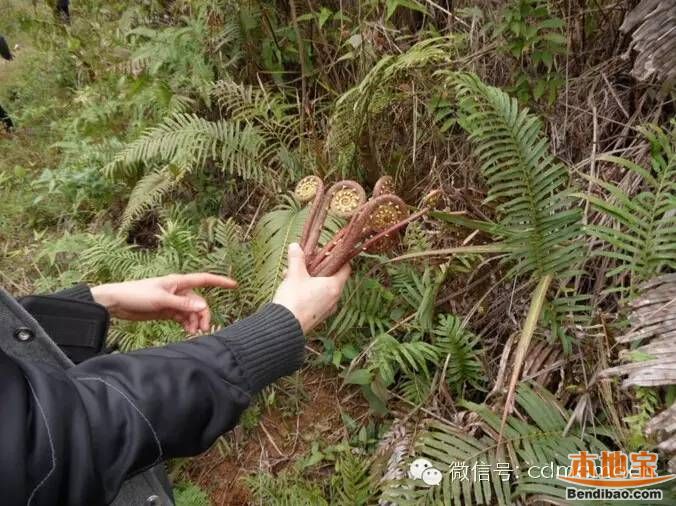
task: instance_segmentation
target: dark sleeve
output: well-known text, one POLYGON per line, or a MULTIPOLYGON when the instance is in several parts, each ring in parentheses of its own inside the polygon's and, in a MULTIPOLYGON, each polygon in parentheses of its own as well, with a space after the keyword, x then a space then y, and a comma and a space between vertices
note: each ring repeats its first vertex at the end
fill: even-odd
POLYGON ((209 447, 217 437, 233 427, 253 395, 270 382, 299 368, 303 360, 304 340, 300 326, 294 316, 283 306, 269 304, 256 314, 211 335, 184 342, 136 352, 98 357, 64 371, 40 362, 18 362, 26 381, 27 410, 2 416, 21 416, 29 426, 25 451, 26 467, 33 474, 27 482, 39 488, 27 491, 48 502, 50 497, 64 498, 63 504, 98 504, 101 499, 112 501, 125 477, 146 469, 165 459, 198 454, 209 447))
POLYGON ((83 283, 81 283, 72 287, 61 290, 52 294, 46 295, 56 297, 70 299, 79 300, 83 302, 95 302, 93 295, 89 286, 83 283))
POLYGON ((18 302, 33 316, 50 337, 68 357, 72 361, 77 364, 96 356, 102 352, 110 322, 110 315, 108 311, 103 305, 96 303, 89 287, 85 284, 79 284, 52 294, 36 295, 31 295, 19 298, 18 302))

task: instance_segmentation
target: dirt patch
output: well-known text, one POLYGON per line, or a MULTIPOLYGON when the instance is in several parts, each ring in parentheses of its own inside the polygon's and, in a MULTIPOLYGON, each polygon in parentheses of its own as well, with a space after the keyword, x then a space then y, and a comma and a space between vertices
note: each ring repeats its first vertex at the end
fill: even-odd
MULTIPOLYGON (((238 426, 227 438, 230 448, 225 457, 216 445, 190 463, 186 470, 187 478, 208 492, 214 506, 235 506, 252 504, 251 494, 243 479, 261 471, 277 474, 296 461, 310 449, 313 441, 335 443, 348 436, 341 418, 341 413, 348 413, 353 419, 362 420, 368 415, 368 407, 357 389, 345 387, 341 389, 342 380, 330 369, 306 369, 299 373, 297 381, 303 394, 299 398, 296 413, 289 413, 286 399, 275 402, 275 408, 262 412, 257 426, 249 432, 238 426)), ((281 384, 279 392, 285 388, 281 384)))

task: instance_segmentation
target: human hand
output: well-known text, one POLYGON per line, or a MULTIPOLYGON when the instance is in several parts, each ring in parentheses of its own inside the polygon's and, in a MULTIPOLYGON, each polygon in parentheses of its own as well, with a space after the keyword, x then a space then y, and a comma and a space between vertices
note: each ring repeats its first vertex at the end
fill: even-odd
POLYGON ((193 291, 197 288, 216 287, 231 289, 237 286, 237 282, 229 278, 208 273, 193 273, 189 274, 175 274, 133 281, 100 285, 91 289, 95 301, 105 306, 113 316, 121 319, 138 321, 149 320, 174 320, 181 324, 188 333, 194 334, 199 330, 208 331, 210 326, 211 313, 205 300, 193 291))
POLYGON ((308 274, 303 251, 297 243, 289 244, 288 255, 288 270, 285 278, 278 288, 272 302, 282 305, 291 311, 300 323, 302 330, 306 334, 318 324, 334 313, 342 291, 351 271, 349 263, 342 267, 337 273, 330 277, 313 277, 308 274))

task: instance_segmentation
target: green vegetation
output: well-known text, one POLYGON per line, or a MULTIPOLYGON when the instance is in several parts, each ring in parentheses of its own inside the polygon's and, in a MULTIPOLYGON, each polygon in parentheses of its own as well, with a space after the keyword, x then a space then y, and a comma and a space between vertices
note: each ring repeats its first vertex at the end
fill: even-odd
MULTIPOLYGON (((216 454, 257 472, 238 480, 199 458, 174 464, 179 505, 221 504, 232 493, 221 492, 222 483, 239 482, 239 496, 256 504, 456 504, 564 503, 565 483, 520 475, 467 484, 449 479, 452 464, 505 464, 522 472, 534 463, 568 465, 567 454, 580 449, 655 450, 658 441, 643 430, 652 418, 675 402, 666 381, 623 390, 617 380, 597 380, 603 370, 620 362, 649 360, 615 341, 629 326, 631 304, 642 292, 642 284, 676 269, 676 130, 673 89, 660 82, 634 82, 618 32, 626 8, 610 1, 504 0, 497 2, 441 2, 410 0, 325 1, 152 0, 147 2, 83 0, 72 5, 70 26, 55 18, 46 2, 0 1, 0 32, 17 48, 13 62, 0 61, 0 102, 18 125, 12 133, 0 133, 0 283, 17 295, 82 282, 96 283, 205 269, 237 278, 239 290, 206 292, 218 326, 246 316, 270 299, 284 272, 286 246, 299 237, 307 211, 290 194, 298 179, 314 173, 329 181, 352 177, 369 189, 381 175, 392 175, 405 202, 416 203, 433 187, 444 190, 441 205, 428 219, 409 225, 394 255, 360 255, 338 312, 308 340, 308 367, 264 391, 244 417, 242 432, 221 437, 216 454), (269 433, 273 423, 298 422, 322 394, 319 373, 337 385, 329 425, 269 433), (445 473, 441 486, 429 488, 406 475, 411 460, 425 456, 445 473), (269 442, 273 446, 265 460, 258 455, 269 442), (243 449, 255 436, 255 449, 243 449)), ((125 351, 185 339, 175 323, 116 322, 110 332, 110 342, 125 351)))

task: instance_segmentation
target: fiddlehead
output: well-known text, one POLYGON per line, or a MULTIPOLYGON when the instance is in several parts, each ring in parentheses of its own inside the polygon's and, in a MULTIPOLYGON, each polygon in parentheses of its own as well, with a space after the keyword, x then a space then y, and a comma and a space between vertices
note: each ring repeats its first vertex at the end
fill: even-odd
POLYGON ((329 212, 340 217, 349 218, 365 203, 366 197, 364 190, 358 183, 348 180, 338 182, 331 186, 328 191, 324 192, 324 184, 318 176, 308 176, 299 182, 296 188, 296 194, 300 200, 306 200, 313 199, 312 207, 306 222, 305 222, 300 244, 304 251, 308 263, 315 256, 315 252, 326 217, 329 212))
POLYGON ((310 175, 300 180, 297 184, 294 193, 298 200, 302 203, 312 201, 309 213, 304 225, 300 241, 301 248, 307 253, 307 248, 310 236, 312 235, 313 225, 324 202, 324 183, 318 176, 310 175))
POLYGON ((354 215, 357 210, 366 202, 366 196, 362 187, 356 182, 349 180, 344 180, 333 185, 327 194, 328 206, 328 211, 336 216, 344 218, 349 218, 354 215))
MULTIPOLYGON (((407 214, 406 206, 400 198, 394 195, 383 195, 372 199, 362 206, 341 234, 324 247, 309 265, 309 274, 327 276, 333 274, 363 250, 363 245, 369 238, 394 226, 405 218, 407 214)), ((380 239, 385 242, 388 238, 383 235, 380 239)), ((376 247, 377 243, 373 242, 369 247, 376 247)))
POLYGON ((383 195, 391 194, 395 194, 396 190, 393 178, 388 175, 386 175, 379 178, 374 185, 372 197, 374 198, 383 195))
POLYGON ((389 176, 382 176, 375 184, 372 198, 367 203, 363 188, 356 182, 347 180, 336 183, 325 193, 322 180, 316 176, 308 176, 299 182, 295 191, 297 198, 303 202, 312 200, 312 207, 304 227, 301 244, 305 253, 309 273, 314 276, 330 276, 362 251, 375 252, 382 252, 392 248, 396 243, 399 231, 412 221, 424 215, 435 205, 434 201, 439 199, 440 191, 434 191, 423 200, 423 208, 410 216, 407 206, 394 192, 393 179, 389 176), (326 217, 329 212, 337 216, 352 219, 320 251, 316 251, 317 245, 326 217))

